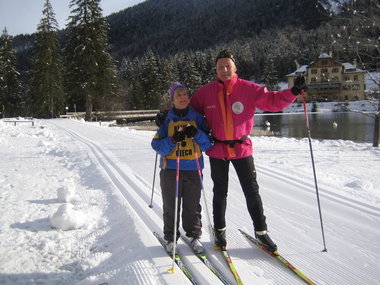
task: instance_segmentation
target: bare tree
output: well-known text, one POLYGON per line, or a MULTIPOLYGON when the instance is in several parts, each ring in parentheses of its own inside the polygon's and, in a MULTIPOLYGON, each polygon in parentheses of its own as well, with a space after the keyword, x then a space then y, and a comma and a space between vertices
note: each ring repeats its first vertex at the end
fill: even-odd
POLYGON ((377 78, 370 72, 375 71, 379 71, 380 65, 380 50, 379 46, 380 38, 380 4, 378 0, 351 0, 341 5, 340 13, 336 21, 339 21, 341 29, 337 34, 331 35, 332 42, 330 46, 342 53, 355 56, 359 67, 365 70, 370 78, 377 87, 375 92, 372 94, 372 99, 378 99, 377 110, 374 114, 370 115, 374 117, 373 144, 374 147, 379 147, 380 95, 380 78, 377 78))

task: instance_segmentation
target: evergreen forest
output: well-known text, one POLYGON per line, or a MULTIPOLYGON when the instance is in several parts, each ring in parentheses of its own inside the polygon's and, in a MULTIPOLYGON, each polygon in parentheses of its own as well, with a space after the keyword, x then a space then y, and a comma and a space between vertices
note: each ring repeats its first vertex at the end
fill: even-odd
POLYGON ((378 0, 365 0, 347 1, 339 6, 340 13, 332 13, 324 4, 325 0, 166 0, 149 0, 103 18, 99 0, 71 0, 69 23, 62 31, 57 28, 54 10, 49 0, 45 0, 41 15, 41 21, 34 34, 9 36, 5 27, 0 38, 0 103, 2 116, 29 116, 45 118, 56 117, 68 111, 86 112, 86 120, 92 120, 92 111, 162 109, 169 105, 167 91, 172 81, 180 81, 193 91, 214 79, 215 55, 222 49, 229 49, 235 54, 239 77, 267 85, 271 90, 277 90, 279 81, 286 81, 286 75, 294 71, 298 64, 309 64, 322 53, 332 52, 335 59, 341 62, 358 62, 358 67, 370 71, 379 70, 380 58, 379 42, 380 28, 380 6, 378 0))

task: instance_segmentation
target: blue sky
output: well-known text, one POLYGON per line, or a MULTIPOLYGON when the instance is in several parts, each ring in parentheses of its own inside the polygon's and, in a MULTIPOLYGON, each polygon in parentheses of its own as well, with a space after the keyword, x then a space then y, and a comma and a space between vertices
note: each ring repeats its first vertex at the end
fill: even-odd
MULTIPOLYGON (((19 34, 30 34, 36 32, 38 23, 39 24, 42 17, 42 11, 44 6, 45 0, 0 0, 0 35, 6 26, 9 35, 15 36, 19 34)), ((144 1, 142 0, 102 0, 100 3, 103 10, 103 16, 106 16, 110 14, 135 5, 144 1)), ((64 28, 67 22, 67 19, 70 14, 69 4, 71 0, 49 0, 52 6, 60 29, 64 28)))

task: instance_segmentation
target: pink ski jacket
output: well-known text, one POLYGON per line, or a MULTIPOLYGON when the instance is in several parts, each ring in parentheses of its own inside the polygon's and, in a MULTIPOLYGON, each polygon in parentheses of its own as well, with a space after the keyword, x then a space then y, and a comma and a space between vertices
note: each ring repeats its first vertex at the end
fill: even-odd
POLYGON ((282 110, 295 101, 297 97, 288 89, 281 91, 269 91, 266 87, 235 77, 223 83, 217 77, 214 81, 202 87, 192 96, 190 104, 194 109, 205 116, 212 135, 215 141, 214 145, 206 152, 208 156, 221 159, 234 159, 243 158, 252 155, 253 149, 251 140, 247 137, 251 132, 254 125, 254 115, 257 108, 267 111, 273 112, 277 112, 282 110), (230 145, 225 141, 233 142, 237 139, 242 141, 230 145))

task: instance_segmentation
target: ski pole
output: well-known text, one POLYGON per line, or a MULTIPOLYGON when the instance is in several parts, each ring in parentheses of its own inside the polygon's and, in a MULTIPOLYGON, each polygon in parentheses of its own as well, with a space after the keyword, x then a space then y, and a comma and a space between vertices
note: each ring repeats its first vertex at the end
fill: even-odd
POLYGON ((304 115, 307 129, 308 133, 309 146, 310 150, 311 159, 314 177, 315 188, 316 190, 317 200, 319 212, 320 222, 322 234, 324 249, 321 251, 326 252, 327 252, 326 244, 325 239, 323 224, 321 209, 319 194, 319 190, 318 189, 316 173, 314 159, 312 147, 311 136, 308 116, 307 114, 306 99, 303 88, 301 91, 303 100, 304 111, 304 115))
POLYGON ((199 162, 199 156, 196 147, 195 141, 193 139, 193 149, 195 154, 196 162, 197 169, 200 181, 201 189, 201 190, 203 193, 204 203, 207 217, 209 230, 210 240, 213 244, 214 242, 213 227, 212 227, 210 215, 209 213, 207 201, 203 183, 202 175, 199 162))
POLYGON ((154 170, 154 174, 153 178, 152 187, 151 200, 149 206, 151 208, 153 208, 153 200, 154 188, 155 182, 156 172, 157 164, 158 154, 156 151, 155 161, 154 170))
POLYGON ((180 143, 177 142, 176 147, 176 179, 175 198, 175 204, 174 223, 174 230, 173 241, 174 245, 173 247, 172 264, 172 268, 168 270, 170 274, 171 273, 174 273, 175 263, 176 246, 177 232, 177 223, 178 215, 177 210, 178 212, 178 204, 179 188, 179 184, 180 164, 180 158, 179 149, 180 143))

